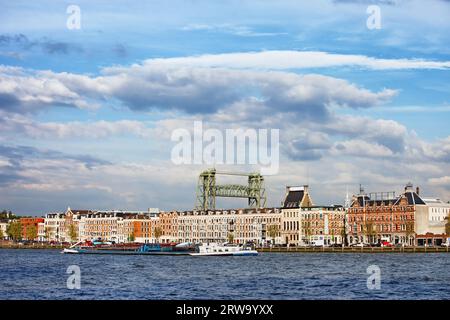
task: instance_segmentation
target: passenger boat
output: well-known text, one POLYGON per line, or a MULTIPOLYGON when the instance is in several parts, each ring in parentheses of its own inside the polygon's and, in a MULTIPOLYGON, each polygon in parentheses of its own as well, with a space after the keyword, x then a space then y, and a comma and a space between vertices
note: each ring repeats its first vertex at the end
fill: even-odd
POLYGON ((254 256, 258 255, 258 252, 250 247, 230 244, 206 243, 208 244, 201 244, 196 246, 196 252, 190 253, 188 255, 195 256, 254 256))
POLYGON ((65 249, 60 253, 69 254, 106 254, 129 255, 187 255, 195 250, 195 248, 191 243, 169 244, 157 244, 159 243, 145 244, 134 243, 126 244, 107 244, 87 245, 80 242, 70 247, 65 249))

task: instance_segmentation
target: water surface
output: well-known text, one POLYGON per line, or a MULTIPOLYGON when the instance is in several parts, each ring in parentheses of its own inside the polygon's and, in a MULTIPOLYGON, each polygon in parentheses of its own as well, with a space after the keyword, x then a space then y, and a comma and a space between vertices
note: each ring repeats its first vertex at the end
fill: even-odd
POLYGON ((61 255, 58 250, 18 250, 0 249, 0 299, 450 299, 450 255, 445 253, 410 254, 392 253, 388 254, 328 253, 262 253, 256 257, 201 257, 179 256, 129 256, 107 255, 61 255), (69 275, 65 272, 70 265, 79 265, 81 272, 81 290, 68 290, 66 283, 69 275), (381 290, 371 290, 367 289, 367 268, 371 265, 378 265, 381 271, 381 290))

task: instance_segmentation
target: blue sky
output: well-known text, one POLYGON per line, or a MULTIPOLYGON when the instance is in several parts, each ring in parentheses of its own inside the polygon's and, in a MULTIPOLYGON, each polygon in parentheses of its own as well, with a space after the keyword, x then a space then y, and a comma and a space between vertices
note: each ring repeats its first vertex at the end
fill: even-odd
MULTIPOLYGON (((361 182, 368 191, 400 190, 409 181, 421 186, 426 194, 450 200, 450 135, 448 124, 450 113, 450 20, 450 2, 442 0, 328 1, 180 1, 110 1, 1 1, 0 24, 0 185, 0 207, 24 214, 38 215, 71 207, 98 209, 145 209, 150 206, 165 209, 189 209, 194 205, 196 178, 203 166, 179 167, 170 162, 170 133, 181 126, 191 127, 194 120, 203 120, 207 127, 223 129, 231 127, 280 129, 281 161, 279 174, 267 178, 270 205, 278 205, 286 185, 310 183, 315 202, 323 204, 342 203, 347 186, 354 193, 361 182), (66 8, 73 3, 81 8, 81 30, 68 30, 66 8), (366 25, 368 6, 374 4, 381 8, 381 29, 369 30, 366 25), (178 191, 175 201, 171 196, 174 189, 178 191)), ((224 202, 222 206, 243 205, 243 202, 224 202)))

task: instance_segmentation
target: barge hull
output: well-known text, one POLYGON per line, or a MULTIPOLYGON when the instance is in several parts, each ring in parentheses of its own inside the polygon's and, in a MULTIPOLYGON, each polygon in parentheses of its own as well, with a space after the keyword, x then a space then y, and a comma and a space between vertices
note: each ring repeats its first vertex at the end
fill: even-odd
POLYGON ((73 250, 70 252, 65 252, 63 253, 70 254, 91 254, 110 255, 108 254, 117 255, 177 255, 175 256, 182 255, 189 255, 189 252, 169 252, 171 251, 163 252, 165 251, 159 252, 146 252, 130 251, 108 250, 73 250))

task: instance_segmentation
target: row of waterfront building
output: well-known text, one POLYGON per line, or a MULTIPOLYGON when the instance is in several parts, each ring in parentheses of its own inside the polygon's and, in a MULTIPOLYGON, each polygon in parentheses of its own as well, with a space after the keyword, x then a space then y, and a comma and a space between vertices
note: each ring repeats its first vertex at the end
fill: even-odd
MULTIPOLYGON (((147 243, 160 242, 219 242, 232 241, 236 243, 252 242, 258 245, 275 244, 303 245, 321 242, 331 244, 373 243, 383 241, 408 245, 438 245, 448 237, 448 217, 450 213, 450 204, 435 198, 427 198, 419 196, 419 189, 408 184, 400 196, 390 193, 366 193, 362 190, 351 199, 347 199, 345 205, 325 206, 318 206, 314 204, 307 186, 288 187, 281 207, 271 208, 254 208, 223 210, 161 211, 152 208, 145 212, 118 211, 76 210, 69 208, 63 213, 50 213, 42 218, 22 218, 23 234, 26 239, 26 229, 33 225, 37 228, 36 240, 43 241, 71 242, 101 239, 118 243, 133 242, 147 243)), ((0 228, 6 229, 7 222, 2 222, 0 228)))

